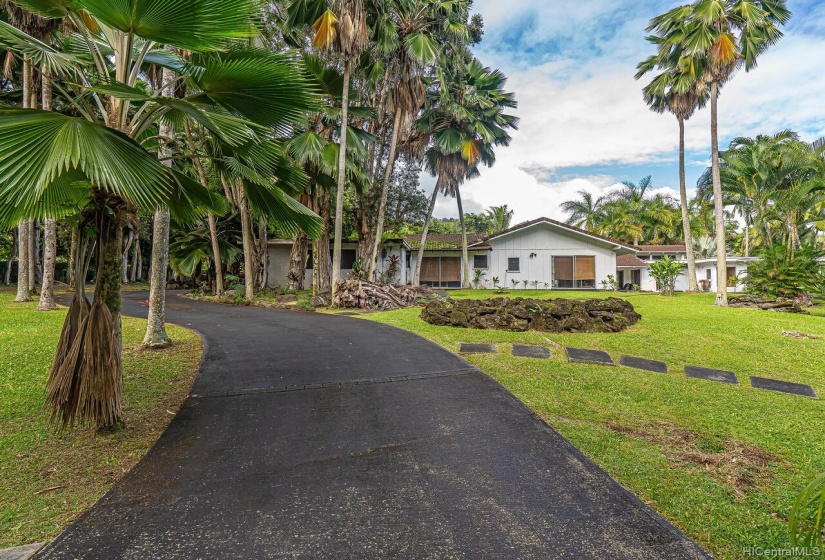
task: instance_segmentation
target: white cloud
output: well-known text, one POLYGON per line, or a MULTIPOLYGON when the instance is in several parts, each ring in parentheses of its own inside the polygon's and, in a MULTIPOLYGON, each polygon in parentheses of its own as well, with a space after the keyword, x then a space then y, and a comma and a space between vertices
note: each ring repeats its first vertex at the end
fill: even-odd
MULTIPOLYGON (((493 0, 476 0, 475 9, 484 15, 487 33, 479 56, 485 64, 500 68, 509 76, 508 88, 517 94, 521 124, 510 147, 498 150, 498 163, 462 188, 466 211, 476 211, 491 205, 509 204, 519 221, 539 216, 562 217, 558 205, 581 189, 599 192, 616 181, 609 177, 595 177, 586 167, 598 165, 602 175, 610 165, 676 163, 672 155, 678 146, 677 124, 674 117, 650 112, 641 98, 642 83, 634 81, 635 65, 652 51, 644 40, 644 27, 649 17, 670 6, 669 2, 581 0, 574 4, 536 0, 522 0, 516 3, 493 0), (552 171, 566 167, 582 168, 582 178, 560 182, 553 179, 552 171)), ((720 134, 723 146, 735 136, 775 132, 788 127, 801 132, 808 141, 825 135, 825 106, 821 100, 825 86, 825 73, 821 73, 821 61, 825 59, 825 37, 809 24, 789 31, 784 39, 760 60, 759 67, 750 73, 740 73, 724 88, 720 101, 720 134)), ((706 108, 687 123, 686 142, 689 151, 709 153, 709 112, 706 108)), ((457 215, 452 199, 438 203, 437 215, 457 215)), ((687 165, 698 172, 707 164, 694 156, 687 165)))

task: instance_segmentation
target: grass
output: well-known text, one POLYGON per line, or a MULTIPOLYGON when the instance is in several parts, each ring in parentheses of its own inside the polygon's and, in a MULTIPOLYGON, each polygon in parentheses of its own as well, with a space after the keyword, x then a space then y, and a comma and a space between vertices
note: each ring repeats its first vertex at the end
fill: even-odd
POLYGON ((123 318, 124 350, 124 408, 126 429, 110 435, 98 435, 91 429, 57 434, 49 428, 43 409, 45 383, 66 309, 52 312, 35 312, 36 303, 13 303, 13 294, 0 291, 0 549, 53 538, 84 510, 97 500, 149 450, 171 420, 188 393, 202 353, 201 341, 193 332, 174 326, 167 327, 175 345, 164 351, 144 351, 139 348, 145 329, 145 320, 123 318))
MULTIPOLYGON (((623 294, 644 318, 622 334, 585 334, 513 333, 437 327, 420 321, 418 308, 362 316, 369 319, 413 331, 456 353, 461 342, 487 342, 497 344, 498 355, 467 355, 467 359, 507 388, 605 470, 718 559, 742 558, 742 548, 756 546, 772 549, 789 545, 786 521, 796 496, 812 478, 825 471, 825 405, 822 401, 750 389, 749 374, 812 385, 819 395, 825 395, 825 317, 782 314, 762 311, 714 307, 712 294, 685 295, 668 298, 650 294, 623 294), (668 362, 671 373, 664 375, 623 368, 568 363, 557 345, 606 350, 617 360, 622 353, 668 362), (685 378, 682 372, 686 364, 734 370, 742 383, 741 387, 685 378), (508 346, 513 343, 554 346, 554 359, 546 361, 513 357, 508 346), (819 335, 820 340, 783 338, 783 329, 819 335)), ((603 294, 519 290, 508 297, 607 297, 603 294)), ((452 297, 477 298, 495 297, 492 291, 459 291, 452 297)))

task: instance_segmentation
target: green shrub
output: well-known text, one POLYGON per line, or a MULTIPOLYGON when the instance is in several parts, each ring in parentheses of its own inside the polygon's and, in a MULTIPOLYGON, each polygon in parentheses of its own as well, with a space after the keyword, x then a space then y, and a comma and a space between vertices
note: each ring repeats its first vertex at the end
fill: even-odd
POLYGON ((796 251, 790 251, 786 246, 777 246, 772 249, 760 252, 760 260, 750 264, 744 281, 747 291, 751 294, 768 297, 782 297, 793 298, 802 292, 821 292, 823 288, 822 264, 816 260, 822 256, 822 252, 809 247, 803 248, 796 251))
POLYGON ((682 264, 673 260, 670 256, 665 256, 664 258, 649 265, 649 273, 655 279, 657 287, 662 295, 670 296, 674 295, 675 283, 683 268, 682 264))

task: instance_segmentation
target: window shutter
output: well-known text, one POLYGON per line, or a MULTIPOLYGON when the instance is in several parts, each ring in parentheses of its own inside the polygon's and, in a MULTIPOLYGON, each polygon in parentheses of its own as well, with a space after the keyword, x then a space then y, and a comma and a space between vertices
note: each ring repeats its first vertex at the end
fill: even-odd
POLYGON ((573 270, 573 265, 574 257, 554 257, 553 261, 554 271, 554 279, 558 281, 574 281, 573 270))
POLYGON ((518 258, 508 258, 508 271, 515 272, 521 271, 520 270, 520 259, 518 258))
POLYGON ((580 256, 576 258, 576 281, 595 280, 595 257, 580 256))

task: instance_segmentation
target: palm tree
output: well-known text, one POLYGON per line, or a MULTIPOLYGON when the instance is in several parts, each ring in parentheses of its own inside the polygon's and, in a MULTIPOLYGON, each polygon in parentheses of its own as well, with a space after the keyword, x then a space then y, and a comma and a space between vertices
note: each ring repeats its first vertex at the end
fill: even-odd
MULTIPOLYGON (((679 164, 680 200, 683 236, 686 247, 689 286, 688 291, 695 292, 699 290, 697 278, 686 185, 685 160, 685 121, 706 104, 708 95, 707 87, 701 76, 697 76, 688 71, 684 71, 678 66, 681 57, 680 42, 668 41, 672 46, 671 50, 666 52, 661 51, 638 65, 636 79, 655 69, 663 70, 643 89, 644 99, 653 111, 660 114, 666 111, 676 116, 679 126, 679 164)), ((648 38, 652 43, 659 44, 663 41, 661 37, 653 36, 648 38)))
POLYGON ((507 204, 500 206, 492 206, 486 211, 492 224, 492 233, 503 231, 509 228, 515 211, 509 209, 507 204))
POLYGON ((340 277, 342 237, 343 231, 344 194, 346 183, 346 158, 348 137, 351 70, 352 61, 365 50, 368 44, 368 29, 363 0, 334 0, 332 7, 324 12, 313 24, 315 34, 312 45, 327 49, 332 47, 343 63, 343 88, 337 176, 338 180, 336 196, 332 280, 332 296, 334 297, 340 277))
MULTIPOLYGON (((717 272, 718 276, 716 305, 727 306, 725 217, 719 166, 718 128, 718 100, 720 89, 741 66, 748 72, 756 67, 758 57, 783 36, 780 27, 792 17, 785 0, 699 0, 693 4, 678 7, 652 20, 650 29, 664 39, 660 45, 660 52, 666 55, 677 42, 680 50, 679 69, 684 70, 698 67, 702 69, 702 80, 710 86, 711 120, 712 175, 717 241, 717 272)), ((699 75, 690 70, 689 74, 699 75)))
POLYGON ((414 3, 398 2, 391 11, 395 21, 392 26, 396 31, 397 36, 383 39, 396 46, 390 54, 390 62, 387 75, 394 78, 388 82, 389 91, 386 99, 389 106, 394 109, 394 118, 387 162, 385 167, 374 230, 373 243, 368 266, 368 279, 374 279, 379 250, 382 240, 388 193, 398 151, 398 145, 402 132, 409 138, 416 117, 425 100, 425 89, 422 82, 423 72, 427 64, 434 63, 439 54, 436 40, 432 33, 442 22, 442 15, 437 5, 418 1, 414 3))
POLYGON ((561 209, 570 215, 567 221, 568 224, 591 231, 595 231, 600 221, 602 206, 607 201, 602 197, 595 197, 592 193, 582 190, 576 192, 580 199, 576 200, 565 201, 561 205, 561 209))
MULTIPOLYGON (((299 69, 287 58, 255 50, 237 49, 213 55, 227 46, 226 40, 254 35, 256 10, 251 1, 198 0, 197 8, 171 0, 131 0, 129 11, 118 5, 79 0, 70 4, 57 0, 26 0, 18 3, 46 17, 67 18, 78 32, 77 42, 54 48, 0 21, 0 46, 27 58, 54 77, 54 92, 72 115, 31 109, 0 109, 0 177, 5 187, 0 195, 0 222, 7 224, 23 219, 81 215, 76 266, 76 293, 63 330, 50 377, 49 401, 53 418, 65 427, 77 421, 109 426, 121 418, 121 357, 120 298, 123 225, 139 210, 147 213, 166 207, 180 223, 195 223, 212 211, 222 211, 221 201, 174 166, 164 166, 156 155, 159 120, 194 119, 235 149, 260 144, 260 127, 284 127, 301 120, 314 103, 299 69), (173 69, 191 83, 195 91, 186 99, 147 95, 141 83, 150 64, 173 69), (82 282, 90 249, 96 252, 96 288, 91 306, 86 300, 82 282), (195 53, 189 65, 161 47, 165 43, 195 53), (155 16, 160 10, 165 16, 161 24, 155 16)), ((296 213, 309 212, 286 200, 281 186, 273 182, 259 201, 263 207, 273 200, 296 213)), ((254 178, 256 167, 239 169, 254 178)), ((261 149, 271 153, 271 144, 261 149)))

